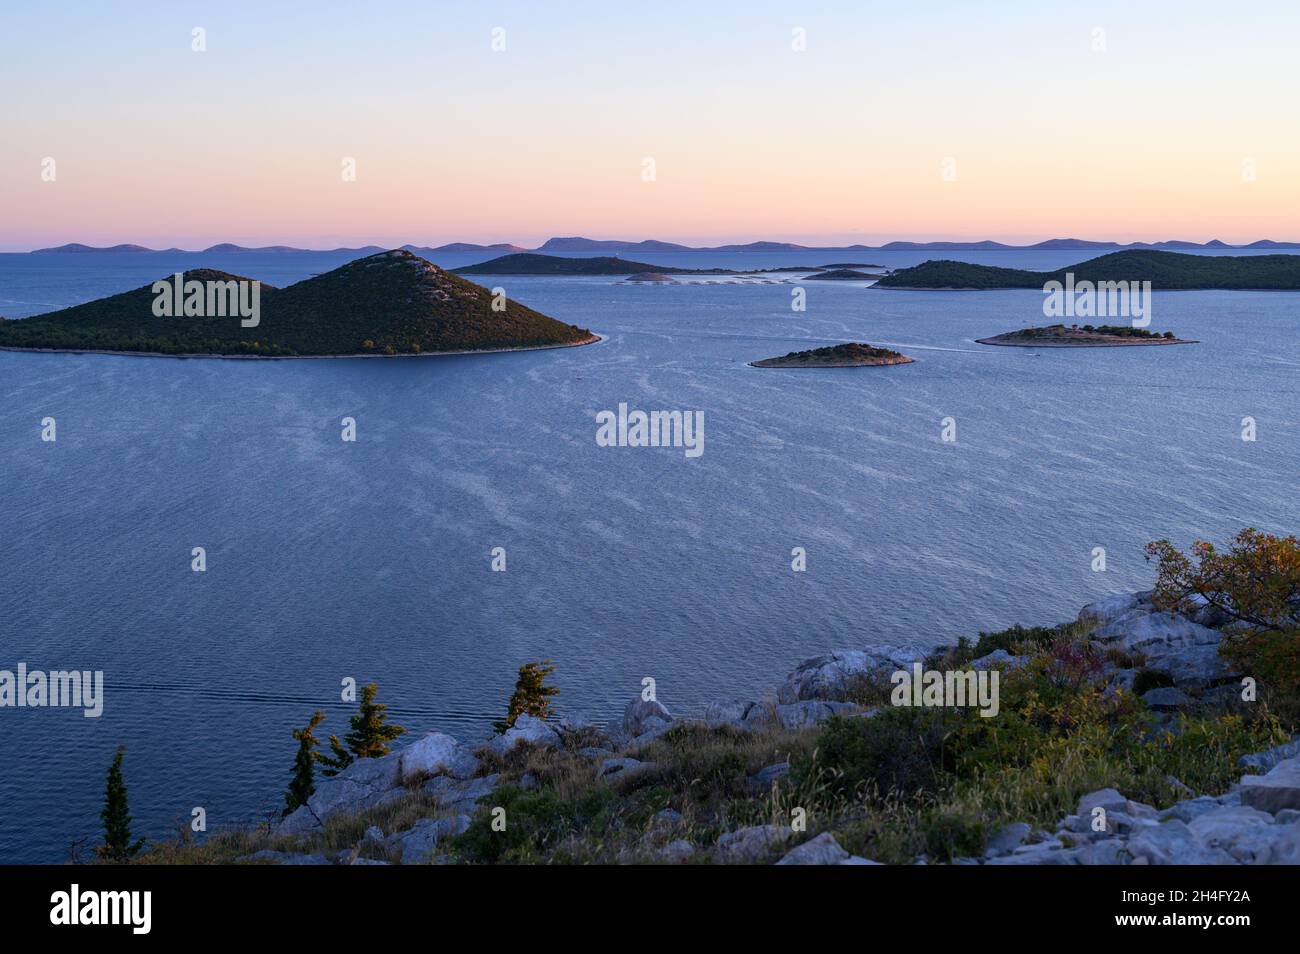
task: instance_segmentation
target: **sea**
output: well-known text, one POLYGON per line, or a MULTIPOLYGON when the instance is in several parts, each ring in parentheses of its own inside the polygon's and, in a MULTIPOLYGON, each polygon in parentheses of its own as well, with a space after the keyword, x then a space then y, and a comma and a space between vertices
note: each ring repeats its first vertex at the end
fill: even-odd
MULTIPOLYGON (((634 285, 617 278, 492 276, 481 281, 542 312, 600 333, 599 344, 559 350, 423 358, 260 361, 0 352, 0 669, 102 671, 103 714, 89 719, 80 708, 0 708, 0 862, 57 862, 86 854, 98 837, 106 768, 120 745, 136 834, 166 839, 204 808, 209 831, 270 817, 280 808, 295 752, 291 731, 324 710, 323 735, 346 732, 345 684, 376 682, 390 719, 416 734, 436 729, 475 742, 502 716, 520 664, 549 659, 558 716, 614 723, 648 676, 671 712, 690 715, 716 699, 761 697, 801 660, 837 648, 934 645, 1011 626, 1059 624, 1096 598, 1152 585, 1146 542, 1226 541, 1245 526, 1289 534, 1300 524, 1300 294, 1276 292, 1155 291, 1150 326, 1200 343, 1155 348, 1035 349, 980 346, 975 340, 1047 321, 1040 291, 905 291, 771 273, 634 285), (704 450, 599 445, 597 414, 628 409, 702 411, 704 450), (812 370, 753 369, 755 360, 853 340, 896 349, 916 359, 903 366, 812 370)), ((0 314, 18 319, 145 285, 183 269, 206 265, 283 286, 344 264, 347 253, 0 254, 0 314)), ((1048 271, 1095 255, 1084 251, 882 252, 636 253, 647 264, 751 269, 847 263, 895 268, 938 257, 1048 271)), ((480 252, 437 260, 450 268, 493 256, 480 252)))

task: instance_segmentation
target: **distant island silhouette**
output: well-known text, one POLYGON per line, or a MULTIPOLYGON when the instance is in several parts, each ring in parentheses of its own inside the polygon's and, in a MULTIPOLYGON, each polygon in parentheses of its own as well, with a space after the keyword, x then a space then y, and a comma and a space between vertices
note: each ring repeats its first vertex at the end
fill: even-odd
MULTIPOLYGON (((420 255, 448 253, 503 252, 605 252, 610 253, 711 251, 716 252, 843 251, 981 251, 1154 249, 1173 251, 1234 249, 1247 250, 1272 249, 1300 249, 1300 241, 1278 241, 1265 239, 1234 246, 1216 239, 1202 243, 1183 240, 1125 243, 1067 238, 1060 238, 1020 245, 987 240, 975 241, 893 241, 878 245, 862 244, 815 246, 776 241, 760 241, 709 246, 697 246, 654 240, 629 241, 592 239, 583 237, 555 237, 534 249, 510 243, 486 244, 455 242, 434 246, 406 244, 399 247, 420 255)), ((98 247, 80 243, 70 243, 58 246, 34 249, 30 254, 111 254, 165 252, 169 253, 200 252, 324 252, 373 254, 384 250, 384 246, 368 245, 355 248, 309 249, 286 245, 250 247, 223 242, 197 251, 176 248, 156 249, 136 244, 122 244, 98 247)))
POLYGON ((1029 288, 1042 289, 1048 281, 1064 282, 1069 274, 1075 282, 1149 282, 1158 290, 1224 289, 1229 290, 1300 290, 1300 255, 1210 256, 1148 250, 1128 250, 1105 255, 1049 272, 1007 268, 947 260, 932 260, 913 267, 899 269, 884 276, 872 287, 876 289, 966 289, 975 290, 1029 288))

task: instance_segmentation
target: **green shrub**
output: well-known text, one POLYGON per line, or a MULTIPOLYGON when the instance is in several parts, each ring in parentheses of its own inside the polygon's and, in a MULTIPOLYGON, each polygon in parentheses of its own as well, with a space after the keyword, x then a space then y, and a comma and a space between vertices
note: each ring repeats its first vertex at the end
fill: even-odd
POLYGON ((946 764, 945 743, 963 716, 954 710, 916 707, 890 707, 869 718, 835 716, 826 721, 814 752, 791 762, 791 783, 794 787, 821 791, 834 798, 852 802, 861 800, 871 792, 908 794, 924 790, 933 790, 941 781, 946 764))
POLYGON ((597 787, 576 798, 566 800, 549 791, 526 791, 514 786, 499 787, 491 799, 492 805, 481 807, 464 833, 449 842, 450 850, 464 860, 477 863, 534 862, 543 857, 546 851, 568 837, 580 833, 586 838, 599 838, 618 811, 618 798, 610 789, 597 787), (505 828, 500 831, 493 830, 493 807, 505 809, 505 828))

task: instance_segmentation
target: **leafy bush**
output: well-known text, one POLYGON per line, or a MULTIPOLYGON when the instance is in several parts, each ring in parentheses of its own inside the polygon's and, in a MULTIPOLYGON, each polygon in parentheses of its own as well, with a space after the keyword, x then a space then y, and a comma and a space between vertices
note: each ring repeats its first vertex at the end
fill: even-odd
POLYGON ((618 797, 608 788, 594 787, 578 798, 564 799, 549 791, 526 791, 514 786, 503 786, 494 792, 492 807, 481 807, 467 830, 449 842, 450 850, 467 861, 479 863, 533 862, 564 839, 579 833, 585 838, 600 838, 618 811, 618 797), (505 829, 494 831, 492 809, 497 807, 505 809, 505 829))

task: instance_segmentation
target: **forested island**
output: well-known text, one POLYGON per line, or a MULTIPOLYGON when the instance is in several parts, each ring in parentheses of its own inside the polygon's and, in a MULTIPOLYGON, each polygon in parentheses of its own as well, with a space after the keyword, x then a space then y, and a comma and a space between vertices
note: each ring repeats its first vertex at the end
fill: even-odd
POLYGON ((979 344, 1020 347, 1101 347, 1191 344, 1199 342, 1177 338, 1172 332, 1157 333, 1144 328, 1137 328, 1127 325, 1056 325, 1028 328, 987 338, 976 339, 979 344))
MULTIPOLYGON (((585 344, 599 340, 590 330, 563 323, 446 271, 405 250, 393 250, 362 258, 285 288, 259 283, 257 324, 250 326, 228 311, 219 316, 159 316, 155 312, 159 295, 149 286, 27 319, 0 321, 0 349, 18 349, 254 357, 384 356, 557 347, 585 344)), ((198 282, 208 287, 252 280, 209 268, 181 273, 183 283, 198 282)))
POLYGON ((847 343, 800 352, 791 352, 784 356, 752 362, 752 366, 763 368, 831 368, 893 365, 911 363, 913 359, 898 352, 861 343, 847 343))
POLYGON ((1073 283, 1110 281, 1149 282, 1158 290, 1224 289, 1229 290, 1300 290, 1300 255, 1217 256, 1146 250, 1128 250, 1108 254, 1050 272, 1006 268, 946 260, 932 260, 910 268, 903 268, 882 277, 873 287, 903 289, 985 289, 1042 288, 1049 281, 1065 282, 1067 274, 1073 275, 1073 283))

